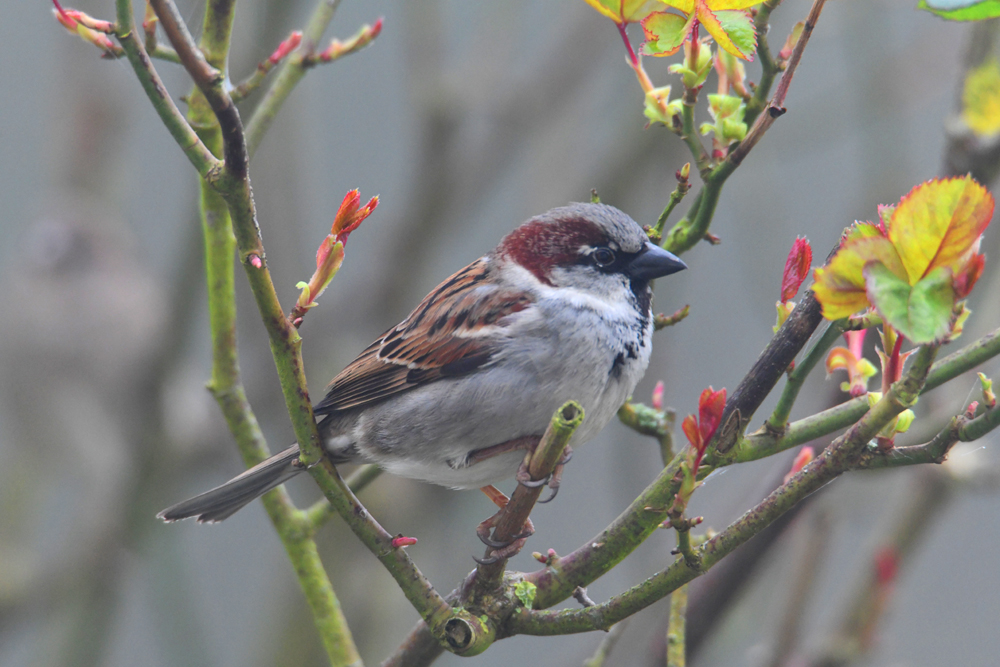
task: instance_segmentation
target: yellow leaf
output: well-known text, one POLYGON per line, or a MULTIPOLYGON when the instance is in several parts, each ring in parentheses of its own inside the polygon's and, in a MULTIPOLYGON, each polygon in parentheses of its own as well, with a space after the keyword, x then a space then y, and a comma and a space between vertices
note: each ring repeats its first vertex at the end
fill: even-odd
POLYGON ((994 202, 992 195, 969 176, 946 179, 936 179, 917 186, 901 199, 888 226, 888 237, 896 249, 906 271, 909 283, 913 285, 935 268, 946 267, 956 274, 964 267, 993 214, 994 202))
POLYGON ((662 4, 678 9, 686 14, 690 15, 694 10, 695 0, 661 0, 662 4))
POLYGON ((639 22, 662 5, 654 0, 584 0, 593 8, 618 24, 639 22))
POLYGON ((727 10, 744 10, 761 3, 761 0, 706 0, 706 4, 714 11, 727 10))
POLYGON ((905 269, 891 243, 885 237, 875 236, 864 238, 859 238, 843 245, 837 253, 825 266, 814 271, 814 284, 811 288, 822 305, 824 318, 834 320, 850 316, 867 308, 870 304, 866 291, 864 269, 867 264, 874 262, 882 263, 893 273, 901 277, 906 275, 905 269))
POLYGON ((991 59, 969 72, 964 81, 962 100, 962 119, 976 135, 993 135, 1000 132, 1000 64, 996 59, 991 59))

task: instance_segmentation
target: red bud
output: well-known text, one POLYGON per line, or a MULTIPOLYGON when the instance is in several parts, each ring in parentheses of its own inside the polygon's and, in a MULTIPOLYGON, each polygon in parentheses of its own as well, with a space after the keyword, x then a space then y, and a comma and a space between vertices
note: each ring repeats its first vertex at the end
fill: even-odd
POLYGON ((787 258, 783 274, 781 288, 781 301, 786 302, 795 297, 802 283, 808 274, 812 260, 812 252, 811 247, 807 239, 800 237, 795 240, 787 258))
POLYGON ((699 399, 699 423, 701 435, 705 445, 713 437, 719 426, 726 400, 726 388, 715 392, 711 386, 703 391, 699 399))
POLYGON ((719 427, 726 400, 726 388, 715 392, 711 386, 702 392, 699 398, 699 409, 698 416, 688 415, 682 422, 682 429, 696 453, 692 468, 696 475, 707 446, 719 427))
POLYGON ((876 581, 881 589, 893 583, 898 573, 899 565, 899 555, 896 549, 891 546, 886 546, 881 549, 875 554, 874 563, 875 567, 876 581))
POLYGON ((400 548, 414 545, 418 542, 417 538, 410 537, 406 537, 400 534, 393 538, 391 544, 393 548, 400 548))
POLYGON ((273 53, 268 57, 272 65, 276 64, 284 58, 301 44, 302 35, 302 31, 293 31, 287 39, 283 41, 273 53))
POLYGON ((658 381, 654 387, 652 394, 651 400, 653 408, 657 410, 663 410, 663 402, 664 384, 662 381, 658 381))
POLYGON ((350 234, 371 214, 378 204, 380 199, 377 195, 371 198, 364 207, 360 207, 360 195, 357 188, 348 192, 338 210, 331 228, 331 234, 339 241, 345 244, 350 234))
POLYGON ((784 478, 783 483, 787 483, 792 477, 800 471, 813 460, 815 456, 813 448, 808 446, 805 446, 801 448, 793 461, 790 471, 784 478))

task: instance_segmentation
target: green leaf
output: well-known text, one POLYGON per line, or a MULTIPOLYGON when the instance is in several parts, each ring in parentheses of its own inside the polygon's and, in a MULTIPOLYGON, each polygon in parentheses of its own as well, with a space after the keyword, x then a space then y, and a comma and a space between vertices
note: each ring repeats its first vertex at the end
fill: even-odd
POLYGON ((961 21, 977 21, 1000 16, 1000 0, 984 0, 977 2, 973 0, 919 0, 918 8, 926 10, 948 20, 961 21))
POLYGON ((714 11, 715 16, 739 53, 734 55, 752 61, 757 45, 756 30, 749 12, 738 10, 714 11))
POLYGON ((529 609, 532 607, 537 591, 537 586, 531 582, 522 580, 517 582, 514 588, 515 595, 524 606, 529 609))
POLYGON ((677 53, 690 34, 694 24, 693 19, 675 14, 666 12, 658 12, 651 14, 642 21, 642 25, 646 41, 641 48, 644 55, 661 56, 668 56, 677 53))
POLYGON ((916 344, 929 343, 943 338, 949 331, 955 298, 950 270, 943 268, 935 269, 911 287, 905 279, 899 277, 884 265, 878 262, 872 262, 865 267, 864 272, 868 298, 879 311, 887 323, 916 344))

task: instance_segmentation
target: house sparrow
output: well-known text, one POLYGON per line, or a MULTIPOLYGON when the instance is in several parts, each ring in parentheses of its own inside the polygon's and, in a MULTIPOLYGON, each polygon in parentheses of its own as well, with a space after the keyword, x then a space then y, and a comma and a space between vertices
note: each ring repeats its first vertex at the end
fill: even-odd
MULTIPOLYGON (((679 258, 649 242, 642 228, 624 212, 605 204, 578 204, 557 208, 529 220, 507 235, 494 250, 443 281, 401 323, 388 330, 334 378, 325 397, 314 408, 326 454, 336 463, 374 463, 392 473, 459 489, 485 487, 516 473, 527 448, 536 444, 557 408, 572 399, 582 404, 586 417, 569 442, 574 446, 593 438, 613 417, 644 374, 649 360, 653 329, 650 281, 687 268, 679 258)), ((298 461, 298 445, 294 445, 221 486, 164 510, 158 516, 166 522, 196 516, 200 522, 217 522, 305 469, 298 461)))

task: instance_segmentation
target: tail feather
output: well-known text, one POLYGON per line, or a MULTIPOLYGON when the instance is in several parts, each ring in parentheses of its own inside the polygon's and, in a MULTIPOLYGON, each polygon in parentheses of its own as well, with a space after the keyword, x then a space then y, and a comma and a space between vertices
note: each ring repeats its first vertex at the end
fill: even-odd
POLYGON ((158 514, 157 518, 169 522, 195 517, 199 523, 213 523, 225 519, 250 502, 287 481, 305 469, 298 463, 299 448, 296 444, 253 467, 229 481, 215 488, 167 508, 158 514))

